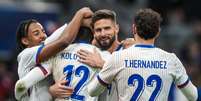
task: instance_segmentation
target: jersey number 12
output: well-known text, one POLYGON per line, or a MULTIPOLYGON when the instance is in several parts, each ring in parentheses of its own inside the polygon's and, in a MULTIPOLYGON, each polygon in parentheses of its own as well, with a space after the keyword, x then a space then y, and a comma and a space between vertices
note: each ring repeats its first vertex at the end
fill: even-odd
POLYGON ((66 65, 68 66, 64 67, 63 72, 67 74, 66 76, 66 80, 68 81, 66 85, 67 86, 69 86, 72 78, 72 75, 74 75, 78 77, 81 77, 82 73, 83 75, 82 77, 75 87, 74 90, 73 95, 72 93, 71 98, 79 100, 83 100, 82 101, 84 100, 84 96, 83 95, 79 95, 79 94, 78 92, 83 85, 87 80, 89 76, 89 70, 86 66, 80 65, 80 66, 76 68, 75 72, 73 74, 73 69, 74 65, 66 65))

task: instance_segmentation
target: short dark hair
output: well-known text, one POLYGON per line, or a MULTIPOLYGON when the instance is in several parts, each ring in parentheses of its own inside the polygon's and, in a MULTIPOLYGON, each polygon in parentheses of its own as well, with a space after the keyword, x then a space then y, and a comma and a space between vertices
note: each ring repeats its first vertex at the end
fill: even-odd
POLYGON ((160 27, 161 18, 160 14, 156 12, 151 9, 140 9, 136 14, 135 19, 134 17, 134 22, 137 30, 137 34, 142 38, 146 40, 151 39, 155 37, 159 31, 160 27))
POLYGON ((89 43, 90 44, 92 42, 93 38, 93 33, 91 29, 91 28, 83 26, 81 26, 75 39, 73 43, 89 43))
POLYGON ((103 19, 110 19, 116 23, 116 13, 113 11, 105 9, 100 10, 96 11, 92 17, 92 22, 91 25, 93 29, 94 27, 94 25, 96 21, 103 19))
POLYGON ((22 38, 27 36, 28 34, 28 30, 31 23, 38 23, 38 21, 33 19, 31 19, 27 20, 21 21, 19 25, 18 26, 16 33, 16 35, 17 47, 20 52, 22 50, 27 47, 21 42, 21 40, 22 38))

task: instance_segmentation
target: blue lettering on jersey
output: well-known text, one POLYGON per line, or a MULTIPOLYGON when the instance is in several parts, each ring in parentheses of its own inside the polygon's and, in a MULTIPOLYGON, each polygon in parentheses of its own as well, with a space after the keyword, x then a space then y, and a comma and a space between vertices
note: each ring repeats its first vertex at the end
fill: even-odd
POLYGON ((166 67, 167 63, 166 61, 157 61, 143 60, 124 60, 125 62, 125 67, 132 68, 142 68, 157 69, 167 69, 167 65, 166 67))
POLYGON ((67 52, 62 53, 60 54, 61 58, 69 60, 77 60, 78 58, 78 56, 76 54, 67 52))

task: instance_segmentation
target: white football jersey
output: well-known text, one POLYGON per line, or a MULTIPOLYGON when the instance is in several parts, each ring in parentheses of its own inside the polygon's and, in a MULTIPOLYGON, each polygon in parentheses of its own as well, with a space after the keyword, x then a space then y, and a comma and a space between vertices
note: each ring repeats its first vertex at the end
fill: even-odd
MULTIPOLYGON (((19 79, 25 76, 28 72, 36 66, 37 62, 38 55, 44 46, 44 44, 33 47, 24 49, 18 56, 17 58, 18 64, 18 71, 19 79)), ((31 88, 30 88, 29 93, 28 95, 28 91, 25 97, 24 95, 23 98, 20 100, 23 101, 27 101, 28 98, 29 100, 30 101, 51 101, 52 99, 52 98, 48 91, 49 87, 51 83, 51 77, 47 77, 47 78, 41 81, 35 85, 31 88)), ((46 39, 44 43, 47 44, 54 41, 55 40, 60 36, 67 25, 68 24, 65 24, 54 32, 51 36, 46 39)))
POLYGON ((174 82, 177 86, 181 88, 185 86, 189 81, 189 80, 183 65, 182 64, 175 54, 171 53, 169 53, 161 49, 155 47, 151 45, 133 45, 133 46, 127 49, 118 52, 114 52, 112 55, 111 59, 105 63, 103 68, 99 73, 97 77, 99 81, 103 84, 107 85, 111 83, 113 81, 116 83, 118 96, 119 101, 137 101, 135 100, 142 101, 166 101, 168 100, 168 96, 172 82, 174 82))
POLYGON ((80 43, 74 43, 76 44, 72 44, 45 63, 41 65, 46 68, 52 68, 53 75, 54 79, 56 82, 66 75, 66 80, 70 82, 67 82, 66 86, 70 86, 74 88, 74 92, 71 97, 62 99, 56 99, 56 101, 72 101, 76 100, 81 101, 97 101, 97 97, 90 97, 86 89, 86 85, 92 80, 92 78, 96 76, 96 75, 99 71, 100 70, 96 68, 92 68, 85 64, 81 63, 77 61, 79 57, 75 54, 81 49, 88 50, 88 51, 93 52, 93 49, 96 48, 96 49, 101 55, 104 60, 107 59, 109 59, 111 55, 110 54, 109 52, 100 52, 100 50, 94 46, 88 44, 80 43))
MULTIPOLYGON (((28 73, 35 67, 37 63, 36 64, 37 55, 42 48, 43 46, 42 44, 41 46, 37 46, 29 48, 24 49, 18 56, 18 71, 19 79, 23 77, 28 73)), ((22 101, 51 101, 52 99, 52 98, 48 91, 50 84, 52 84, 51 81, 51 77, 49 76, 43 80, 39 82, 29 89, 29 90, 26 94, 26 96, 23 96, 21 100, 22 101)))
MULTIPOLYGON (((112 82, 107 88, 108 89, 105 89, 103 93, 100 94, 102 95, 99 95, 98 101, 118 101, 117 88, 116 84, 114 83, 116 82, 112 82)), ((123 48, 122 44, 120 44, 115 51, 119 51, 123 50, 123 48)))

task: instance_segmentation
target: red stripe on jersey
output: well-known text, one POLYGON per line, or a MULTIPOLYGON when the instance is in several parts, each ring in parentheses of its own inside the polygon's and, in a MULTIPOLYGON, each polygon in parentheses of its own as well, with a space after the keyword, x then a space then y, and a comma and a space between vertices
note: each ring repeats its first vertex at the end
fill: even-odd
POLYGON ((110 84, 108 84, 102 80, 99 76, 98 74, 97 78, 100 83, 101 84, 106 87, 110 86, 108 85, 110 84))
POLYGON ((46 69, 42 66, 40 65, 41 64, 37 65, 43 73, 45 75, 49 74, 48 73, 46 69))
POLYGON ((181 89, 185 87, 189 82, 190 81, 189 78, 186 82, 180 85, 177 85, 178 88, 181 89))

